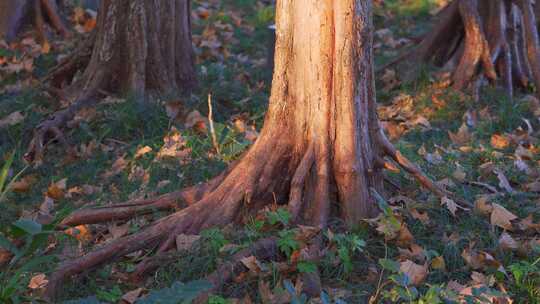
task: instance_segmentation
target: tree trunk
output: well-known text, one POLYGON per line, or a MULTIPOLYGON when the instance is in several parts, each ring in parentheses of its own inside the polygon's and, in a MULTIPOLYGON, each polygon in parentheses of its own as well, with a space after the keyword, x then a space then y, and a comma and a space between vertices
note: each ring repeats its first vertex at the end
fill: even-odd
POLYGON ((540 54, 537 23, 540 12, 540 4, 533 4, 531 0, 453 0, 437 17, 437 23, 433 29, 412 52, 406 54, 399 59, 409 58, 408 63, 418 66, 418 62, 431 62, 449 69, 453 72, 452 79, 454 88, 460 90, 471 87, 473 83, 480 83, 484 77, 504 88, 511 99, 515 85, 526 89, 530 82, 535 85, 540 97, 540 54))
MULTIPOLYGON (((433 184, 388 143, 380 128, 376 113, 373 71, 371 1, 367 0, 282 0, 277 2, 277 37, 274 74, 269 108, 260 137, 241 159, 226 172, 205 184, 154 200, 136 201, 114 208, 82 210, 65 219, 63 224, 68 225, 128 218, 139 212, 143 213, 153 206, 157 209, 171 208, 181 202, 189 206, 161 220, 141 232, 118 240, 81 258, 63 265, 50 279, 48 292, 53 292, 64 278, 159 242, 158 255, 172 248, 176 235, 181 233, 196 234, 208 227, 223 226, 232 222, 242 222, 245 215, 255 213, 273 202, 288 206, 294 222, 324 228, 331 216, 339 217, 350 226, 355 226, 362 219, 378 214, 373 193, 383 189, 383 156, 388 155, 421 180, 423 184, 443 194, 433 184)), ((147 270, 148 263, 142 262, 135 273, 139 274, 147 270)))
POLYGON ((29 162, 40 162, 47 142, 60 139, 64 142, 61 130, 76 114, 80 109, 91 105, 102 92, 113 93, 134 93, 138 100, 149 94, 163 95, 181 92, 188 92, 196 86, 196 74, 194 64, 194 53, 192 48, 190 0, 101 0, 96 31, 71 55, 57 66, 46 79, 52 81, 53 86, 62 86, 68 78, 72 83, 65 88, 51 88, 51 92, 60 98, 72 103, 71 106, 56 113, 37 127, 25 157, 29 162), (85 71, 73 80, 74 75, 82 67, 85 71))
POLYGON ((58 8, 55 0, 0 0, 0 39, 5 39, 8 41, 15 39, 17 35, 23 28, 25 24, 34 22, 39 38, 42 42, 46 41, 46 37, 44 28, 45 20, 62 36, 68 36, 69 34, 62 21, 58 13, 58 8))
POLYGON ((96 94, 101 90, 109 92, 134 93, 141 96, 148 92, 164 94, 192 89, 195 85, 194 57, 191 39, 190 0, 147 1, 103 0, 101 4, 96 36, 91 59, 82 76, 71 85, 66 91, 65 97, 72 100, 96 94))

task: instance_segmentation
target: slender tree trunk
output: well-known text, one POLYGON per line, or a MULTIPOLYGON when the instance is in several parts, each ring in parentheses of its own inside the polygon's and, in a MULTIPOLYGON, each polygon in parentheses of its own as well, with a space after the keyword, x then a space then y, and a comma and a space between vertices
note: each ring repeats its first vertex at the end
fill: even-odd
MULTIPOLYGON (((389 156, 418 178, 426 186, 442 194, 437 187, 388 143, 380 128, 376 113, 373 72, 372 35, 372 0, 282 0, 277 2, 277 37, 274 74, 269 108, 260 137, 238 162, 221 175, 205 184, 153 200, 137 201, 104 210, 82 210, 65 219, 63 225, 73 225, 128 218, 134 214, 148 212, 146 208, 168 209, 181 203, 188 204, 186 208, 160 220, 143 231, 118 240, 78 259, 62 265, 49 281, 49 292, 53 292, 61 281, 67 277, 159 242, 158 256, 173 247, 176 235, 181 233, 196 234, 205 228, 243 221, 245 215, 256 213, 273 201, 289 207, 294 222, 324 228, 332 215, 341 218, 350 226, 358 224, 360 220, 378 214, 373 193, 383 191, 383 156, 389 156)), ((150 264, 145 261, 139 265, 136 274, 144 273, 150 264)), ((212 280, 223 276, 211 276, 210 279, 216 289, 224 281, 212 280)))
MULTIPOLYGON (((452 71, 452 79, 454 88, 460 90, 470 87, 475 83, 480 83, 484 77, 504 88, 510 98, 516 86, 526 89, 530 83, 536 86, 538 93, 540 84, 540 46, 538 36, 538 27, 540 8, 538 1, 534 4, 531 0, 453 0, 437 17, 435 26, 413 51, 404 55, 400 59, 408 58, 407 63, 418 66, 418 62, 431 62, 443 67, 452 71)), ((397 63, 402 60, 398 60, 392 63, 397 63)))

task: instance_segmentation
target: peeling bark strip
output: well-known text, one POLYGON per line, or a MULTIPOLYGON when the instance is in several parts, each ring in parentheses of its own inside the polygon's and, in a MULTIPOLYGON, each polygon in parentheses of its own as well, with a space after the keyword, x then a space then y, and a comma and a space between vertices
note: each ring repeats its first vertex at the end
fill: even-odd
POLYGON ((538 31, 540 8, 538 1, 534 4, 532 0, 454 0, 436 17, 437 23, 434 28, 412 51, 401 56, 390 64, 399 64, 404 58, 410 58, 409 62, 418 66, 417 62, 431 62, 453 71, 452 79, 454 88, 458 90, 464 89, 479 81, 484 76, 493 82, 497 81, 506 91, 510 98, 513 94, 514 86, 527 87, 530 81, 537 87, 537 92, 540 98, 540 42, 538 36, 538 31))
MULTIPOLYGON (((361 219, 373 216, 378 213, 371 188, 382 194, 383 178, 380 159, 386 156, 394 159, 423 184, 438 195, 446 195, 416 167, 394 149, 383 134, 377 118, 374 85, 372 42, 372 2, 368 0, 278 0, 275 65, 269 108, 260 137, 243 157, 226 172, 208 183, 194 188, 197 195, 189 195, 190 190, 151 200, 141 201, 106 209, 82 210, 67 218, 63 224, 76 225, 82 222, 117 219, 148 212, 149 208, 168 208, 180 202, 187 202, 187 207, 160 220, 138 233, 121 238, 80 258, 61 265, 49 280, 48 293, 51 297, 61 282, 68 277, 152 245, 159 244, 158 255, 165 254, 177 234, 198 234, 202 229, 242 221, 243 215, 257 212, 272 202, 287 204, 296 221, 302 224, 325 228, 330 216, 341 217, 350 227, 358 224, 361 219), (333 209, 340 209, 338 214, 330 214, 333 209), (329 208, 333 203, 339 208, 329 208)), ((145 272, 157 263, 149 260, 139 264, 135 276, 145 272)), ((209 278, 214 283, 216 278, 230 276, 227 272, 230 267, 222 267, 209 278)))

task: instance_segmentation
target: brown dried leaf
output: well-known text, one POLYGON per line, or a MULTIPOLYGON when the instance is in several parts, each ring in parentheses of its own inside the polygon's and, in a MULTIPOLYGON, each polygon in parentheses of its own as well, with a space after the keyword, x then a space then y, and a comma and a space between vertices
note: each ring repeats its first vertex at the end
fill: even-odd
POLYGON ((16 111, 1 119, 0 120, 0 128, 3 128, 15 125, 23 121, 25 118, 21 113, 20 111, 16 111))
POLYGON ((126 293, 122 296, 122 300, 128 303, 129 304, 133 304, 141 297, 143 290, 143 288, 137 288, 137 289, 130 291, 126 293))
POLYGON ((28 288, 33 289, 40 289, 45 287, 48 283, 48 281, 45 274, 41 273, 32 277, 28 285, 28 288))
POLYGON ((492 203, 493 209, 493 213, 492 211, 491 216, 490 221, 492 225, 498 226, 504 229, 512 231, 513 229, 511 221, 512 221, 518 218, 517 216, 512 213, 502 206, 496 203, 492 203))
POLYGON ((518 249, 520 247, 517 241, 512 238, 512 236, 510 236, 505 230, 501 235, 498 241, 500 248, 504 250, 511 251, 518 249))
POLYGON ((456 134, 450 131, 448 131, 449 136, 452 142, 456 145, 460 146, 465 145, 471 141, 472 139, 468 126, 464 123, 463 123, 456 134))
POLYGON ((417 286, 424 282, 428 274, 428 264, 420 265, 408 260, 400 263, 400 271, 409 277, 411 284, 417 286))
POLYGON ((176 237, 176 243, 177 251, 187 251, 191 250, 193 246, 196 242, 200 240, 201 236, 197 235, 191 235, 181 234, 176 237))
POLYGON ((31 175, 27 175, 22 178, 18 181, 17 181, 12 184, 10 189, 15 192, 20 193, 24 193, 28 192, 38 179, 36 175, 32 174, 31 175))

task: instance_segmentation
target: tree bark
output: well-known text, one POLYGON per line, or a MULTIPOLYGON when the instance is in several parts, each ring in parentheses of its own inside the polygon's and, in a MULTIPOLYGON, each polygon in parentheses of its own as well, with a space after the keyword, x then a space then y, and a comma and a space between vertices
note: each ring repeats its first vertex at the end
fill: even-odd
MULTIPOLYGON (((331 216, 339 217, 351 227, 357 225, 361 219, 372 217, 378 213, 373 193, 383 191, 383 157, 387 155, 414 175, 426 186, 443 194, 433 183, 389 144, 380 127, 376 112, 373 68, 372 39, 372 0, 282 0, 277 2, 277 20, 275 66, 269 107, 260 137, 241 159, 224 174, 197 188, 209 190, 188 203, 188 207, 160 220, 141 232, 120 239, 80 258, 62 265, 49 280, 49 295, 53 295, 60 282, 67 277, 156 243, 160 245, 157 254, 162 254, 173 247, 175 236, 181 233, 196 234, 203 229, 242 221, 245 215, 254 214, 272 202, 288 206, 295 222, 325 229, 331 216)), ((104 212, 97 210, 82 210, 84 216, 71 215, 63 224, 76 225, 88 217, 95 223, 104 212)), ((149 207, 150 201, 143 201, 119 206, 118 214, 122 219, 137 212, 136 208, 125 210, 130 206, 149 207)), ((106 211, 102 220, 113 219, 114 207, 106 211)), ((144 273, 149 265, 143 261, 135 273, 144 273)), ((166 201, 170 204, 172 197, 160 198, 155 202, 161 206, 166 201)), ((177 194, 176 201, 182 201, 186 192, 177 194)))
POLYGON ((194 64, 194 53, 192 48, 190 0, 101 0, 96 31, 69 57, 58 65, 47 78, 53 85, 61 86, 68 80, 72 82, 64 88, 54 88, 50 90, 60 99, 70 102, 73 105, 54 114, 37 127, 25 158, 32 162, 40 162, 43 156, 44 148, 51 139, 58 139, 62 137, 61 129, 83 108, 95 103, 96 98, 106 93, 134 94, 138 100, 148 95, 164 95, 190 92, 196 85, 196 74, 194 64), (81 66, 84 70, 81 75, 72 79, 81 66))
POLYGON ((540 46, 538 36, 538 18, 540 10, 540 4, 535 4, 530 0, 453 0, 437 17, 437 22, 433 30, 410 52, 401 57, 392 63, 399 63, 402 59, 409 58, 408 63, 418 66, 418 62, 432 63, 449 69, 453 71, 452 77, 454 89, 461 90, 471 86, 480 78, 485 77, 504 88, 511 99, 515 86, 527 88, 530 80, 536 87, 540 98, 540 46))
POLYGON ((76 99, 83 95, 87 96, 97 94, 101 89, 108 92, 135 93, 141 96, 148 92, 164 94, 192 89, 196 83, 191 36, 190 0, 145 1, 141 0, 134 1, 122 0, 117 1, 109 0, 103 0, 101 4, 95 41, 91 58, 81 78, 74 82, 66 91, 65 97, 69 99, 76 99))
POLYGON ((68 36, 69 34, 62 21, 59 15, 56 0, 0 0, 0 39, 5 39, 8 41, 14 40, 19 32, 23 29, 24 25, 28 23, 33 23, 36 29, 40 40, 44 42, 46 38, 44 30, 45 20, 62 36, 68 36))

